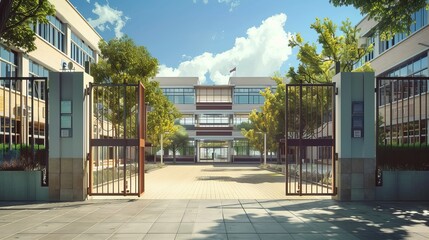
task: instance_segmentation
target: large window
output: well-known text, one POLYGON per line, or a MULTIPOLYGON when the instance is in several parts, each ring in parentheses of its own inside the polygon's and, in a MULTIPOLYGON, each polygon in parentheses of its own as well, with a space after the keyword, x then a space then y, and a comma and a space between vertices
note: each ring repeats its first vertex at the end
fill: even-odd
POLYGON ((182 116, 179 121, 179 124, 183 126, 193 126, 195 123, 194 119, 194 115, 190 114, 182 114, 182 116))
POLYGON ((247 139, 242 139, 238 140, 234 140, 233 144, 234 154, 236 156, 260 156, 261 153, 257 150, 255 149, 251 146, 250 145, 247 139))
MULTIPOLYGON (((33 82, 33 87, 31 87, 31 83, 29 80, 27 89, 28 93, 29 96, 33 96, 34 98, 38 98, 44 100, 45 100, 45 84, 47 84, 43 81, 37 81, 33 82)), ((48 77, 49 75, 49 70, 45 68, 39 64, 31 60, 29 62, 29 70, 30 76, 35 77, 48 77)))
POLYGON ((198 121, 198 126, 201 127, 228 127, 230 126, 229 119, 230 118, 229 115, 225 114, 203 114, 199 116, 198 121))
MULTIPOLYGON (((8 49, 1 45, 0 46, 0 77, 17 77, 17 68, 18 70, 17 61, 17 53, 8 49)), ((16 81, 0 80, 0 86, 6 87, 15 90, 20 90, 20 88, 18 82, 16 81)))
POLYGON ((94 62, 94 50, 76 35, 72 32, 71 37, 71 58, 79 64, 83 66, 85 62, 85 61, 94 62))
POLYGON ((232 101, 232 97, 231 88, 220 88, 212 87, 214 88, 209 87, 211 88, 197 88, 197 102, 202 103, 211 103, 209 102, 216 103, 231 103, 232 101))
POLYGON ((49 23, 44 24, 40 23, 37 24, 33 26, 33 29, 35 33, 47 41, 58 49, 63 52, 65 52, 65 28, 63 23, 57 18, 53 16, 48 16, 49 23))
MULTIPOLYGON (((419 30, 428 24, 428 12, 429 11, 424 8, 423 8, 412 14, 412 17, 414 21, 411 25, 410 28, 410 33, 413 33, 419 30)), ((406 38, 407 38, 407 34, 405 33, 396 33, 391 39, 385 40, 381 40, 380 38, 379 52, 380 54, 390 48, 397 44, 406 38)))
POLYGON ((264 103, 264 99, 262 95, 259 93, 265 89, 263 88, 235 88, 234 91, 234 103, 237 104, 262 104, 264 103))
POLYGON ((164 94, 169 100, 170 101, 175 104, 194 104, 195 102, 195 90, 192 88, 164 88, 162 89, 164 94))

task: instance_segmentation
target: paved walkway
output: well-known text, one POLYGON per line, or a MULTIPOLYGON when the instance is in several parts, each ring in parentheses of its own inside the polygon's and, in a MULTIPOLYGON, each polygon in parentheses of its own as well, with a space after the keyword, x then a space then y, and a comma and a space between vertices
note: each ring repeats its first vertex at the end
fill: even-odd
POLYGON ((363 203, 359 202, 347 203, 340 203, 330 200, 183 200, 150 200, 146 199, 134 200, 124 199, 122 200, 91 200, 84 202, 60 203, 41 203, 29 204, 0 202, 0 239, 164 239, 193 239, 197 240, 214 239, 265 239, 270 240, 283 239, 339 239, 343 240, 364 239, 429 239, 429 203, 363 203))
MULTIPOLYGON (((265 170, 259 169, 257 164, 206 164, 202 165, 167 165, 167 167, 150 172, 145 175, 145 192, 142 198, 147 199, 286 199, 291 197, 285 197, 285 176, 277 173, 265 170)), ((323 197, 327 199, 330 197, 323 197)))

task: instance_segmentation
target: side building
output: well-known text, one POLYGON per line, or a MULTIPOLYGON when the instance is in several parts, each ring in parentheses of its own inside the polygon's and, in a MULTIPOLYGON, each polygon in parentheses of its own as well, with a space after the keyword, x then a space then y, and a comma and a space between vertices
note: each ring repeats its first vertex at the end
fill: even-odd
POLYGON ((367 16, 356 26, 361 29, 361 36, 362 42, 368 45, 373 44, 373 51, 362 58, 360 62, 355 65, 356 68, 366 62, 370 62, 375 71, 375 75, 379 78, 378 83, 378 110, 380 122, 379 123, 379 135, 384 139, 379 139, 379 143, 384 142, 384 144, 401 144, 428 143, 429 107, 428 99, 429 55, 429 15, 427 9, 423 8, 412 15, 414 22, 410 27, 410 33, 398 33, 389 39, 381 39, 375 30, 377 23, 373 20, 369 20, 367 16))
MULTIPOLYGON (((70 71, 82 72, 89 69, 89 63, 98 61, 99 54, 98 43, 102 38, 96 31, 68 0, 48 0, 55 6, 56 15, 47 17, 49 21, 47 24, 34 24, 32 27, 36 35, 35 43, 37 50, 27 53, 13 46, 6 46, 0 40, 0 77, 49 77, 49 72, 70 71)), ((9 145, 34 143, 44 146, 46 138, 46 119, 47 107, 45 101, 47 97, 46 81, 10 80, 0 80, 0 143, 9 145)))
POLYGON ((178 120, 179 124, 185 127, 191 140, 189 144, 188 151, 183 151, 181 155, 188 155, 188 160, 199 162, 228 162, 251 161, 259 161, 261 153, 250 146, 248 142, 242 134, 240 126, 242 123, 249 122, 249 114, 253 109, 257 109, 264 104, 264 99, 259 92, 269 88, 275 91, 276 85, 274 81, 269 77, 231 77, 228 84, 224 85, 200 85, 197 77, 158 77, 154 80, 159 82, 162 89, 167 98, 173 103, 182 114, 182 118, 178 120))

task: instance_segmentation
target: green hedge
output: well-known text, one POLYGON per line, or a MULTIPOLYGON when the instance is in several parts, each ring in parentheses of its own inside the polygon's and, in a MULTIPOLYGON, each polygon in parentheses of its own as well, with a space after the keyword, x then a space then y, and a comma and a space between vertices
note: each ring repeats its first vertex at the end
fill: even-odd
POLYGON ((429 146, 425 145, 404 145, 402 146, 378 146, 377 151, 377 166, 382 169, 387 170, 410 170, 425 171, 429 171, 429 146))

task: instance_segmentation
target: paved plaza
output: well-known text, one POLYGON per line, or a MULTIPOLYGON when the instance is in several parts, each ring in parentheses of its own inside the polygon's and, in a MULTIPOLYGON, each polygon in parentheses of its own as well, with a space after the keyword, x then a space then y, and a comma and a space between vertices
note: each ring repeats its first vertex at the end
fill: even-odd
MULTIPOLYGON (((150 172, 145 175, 145 192, 142 198, 147 199, 292 199, 296 199, 298 197, 285 197, 285 176, 276 172, 260 169, 257 164, 209 164, 191 165, 187 165, 169 165, 165 168, 150 172)), ((322 198, 328 199, 331 197, 323 197, 322 198)), ((316 197, 318 200, 322 197, 316 197)))
POLYGON ((283 239, 346 239, 429 239, 429 203, 423 202, 337 202, 327 198, 309 199, 298 198, 292 199, 284 196, 284 176, 268 171, 258 169, 256 165, 172 165, 146 174, 146 193, 140 199, 119 197, 112 199, 92 198, 83 202, 37 203, 13 202, 0 202, 0 239, 193 239, 197 240, 212 239, 265 239, 270 240, 283 239))

